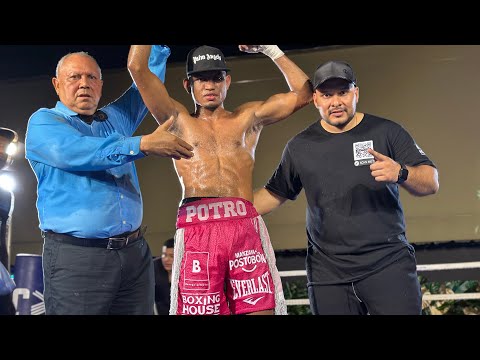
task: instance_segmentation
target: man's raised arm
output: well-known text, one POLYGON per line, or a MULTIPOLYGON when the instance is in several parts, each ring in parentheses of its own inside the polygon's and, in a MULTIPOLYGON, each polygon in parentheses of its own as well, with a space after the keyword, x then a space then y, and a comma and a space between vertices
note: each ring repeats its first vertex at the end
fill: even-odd
POLYGON ((160 124, 162 124, 171 116, 177 117, 177 113, 175 106, 166 89, 162 80, 149 69, 149 58, 155 55, 155 52, 166 48, 156 45, 131 45, 128 57, 128 69, 132 78, 140 92, 145 104, 156 120, 160 124))
POLYGON ((253 53, 263 53, 272 59, 284 76, 290 89, 288 93, 277 94, 272 96, 267 100, 256 110, 255 114, 258 120, 256 121, 264 125, 268 125, 284 119, 296 111, 310 103, 313 99, 313 88, 308 76, 292 61, 283 53, 277 45, 239 45, 239 49, 244 52, 253 53))

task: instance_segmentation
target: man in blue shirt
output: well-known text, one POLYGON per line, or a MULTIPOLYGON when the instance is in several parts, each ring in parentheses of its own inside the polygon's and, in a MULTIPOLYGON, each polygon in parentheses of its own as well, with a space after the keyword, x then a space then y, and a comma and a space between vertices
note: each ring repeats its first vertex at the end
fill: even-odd
MULTIPOLYGON (((102 93, 101 70, 95 59, 85 52, 66 54, 59 62, 52 82, 60 100, 53 109, 41 108, 30 117, 26 137, 26 156, 38 180, 37 203, 40 225, 44 239, 43 262, 46 314, 153 314, 154 298, 154 275, 152 257, 141 227, 143 208, 141 193, 134 161, 150 154, 178 159, 193 157, 192 146, 167 131, 171 123, 171 118, 150 135, 132 136, 148 112, 135 83, 116 100, 100 110, 96 110, 102 93)), ((149 68, 163 80, 170 48, 156 45, 149 59, 149 68)))

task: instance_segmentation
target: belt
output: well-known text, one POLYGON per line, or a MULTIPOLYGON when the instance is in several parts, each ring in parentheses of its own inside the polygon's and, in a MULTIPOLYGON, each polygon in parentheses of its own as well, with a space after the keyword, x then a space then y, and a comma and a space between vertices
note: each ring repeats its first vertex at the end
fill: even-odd
POLYGON ((142 238, 145 232, 146 227, 142 227, 133 232, 123 234, 113 237, 100 239, 80 238, 65 234, 57 233, 51 231, 43 232, 42 230, 42 237, 69 244, 73 245, 89 247, 94 247, 105 248, 109 250, 117 250, 121 249, 125 247, 129 244, 131 244, 142 238))

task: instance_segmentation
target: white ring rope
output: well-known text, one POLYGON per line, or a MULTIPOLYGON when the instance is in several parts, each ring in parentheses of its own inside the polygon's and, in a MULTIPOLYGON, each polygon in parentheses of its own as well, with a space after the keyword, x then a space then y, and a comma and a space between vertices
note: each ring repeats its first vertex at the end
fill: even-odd
POLYGON ((310 305, 309 300, 310 299, 287 299, 286 301, 286 305, 288 306, 295 305, 310 305))
POLYGON ((423 301, 429 301, 448 300, 467 300, 480 299, 480 293, 456 293, 454 294, 424 294, 422 298, 423 301))
POLYGON ((466 262, 462 263, 453 263, 435 264, 421 265, 417 265, 417 271, 429 271, 446 270, 465 269, 469 269, 480 268, 480 262, 466 262))
POLYGON ((306 276, 306 270, 296 270, 292 271, 279 271, 279 275, 282 277, 287 277, 302 276, 306 276))
MULTIPOLYGON (((469 269, 473 269, 480 268, 480 262, 465 262, 463 263, 453 263, 435 264, 417 265, 417 271, 433 271, 446 270, 469 269)), ((422 301, 437 301, 460 300, 465 300, 480 299, 480 293, 456 293, 454 294, 424 294, 422 297, 422 301)), ((292 271, 280 271, 279 273, 281 277, 291 277, 306 276, 306 270, 294 270, 292 271)), ((286 306, 305 305, 309 305, 309 299, 286 299, 286 306)))
MULTIPOLYGON (((480 293, 460 293, 458 294, 424 294, 422 297, 422 301, 439 301, 460 300, 476 300, 480 299, 480 293)), ((308 299, 286 299, 286 306, 306 305, 308 306, 310 304, 308 299)))
MULTIPOLYGON (((417 271, 431 271, 448 270, 465 269, 469 269, 480 268, 480 261, 478 262, 451 263, 435 264, 417 265, 417 271)), ((295 270, 291 271, 279 271, 281 277, 306 276, 306 270, 295 270)))

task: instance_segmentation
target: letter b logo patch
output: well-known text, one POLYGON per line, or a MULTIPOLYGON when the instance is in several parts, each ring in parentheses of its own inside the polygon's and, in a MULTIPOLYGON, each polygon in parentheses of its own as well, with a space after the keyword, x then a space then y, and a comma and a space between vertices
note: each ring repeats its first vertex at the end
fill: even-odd
POLYGON ((199 260, 193 260, 192 272, 195 273, 199 273, 201 270, 200 264, 199 260))
POLYGON ((184 270, 184 290, 193 290, 200 291, 209 289, 209 270, 208 272, 209 252, 189 252, 187 251, 185 255, 184 270))

